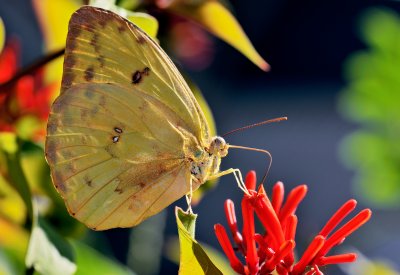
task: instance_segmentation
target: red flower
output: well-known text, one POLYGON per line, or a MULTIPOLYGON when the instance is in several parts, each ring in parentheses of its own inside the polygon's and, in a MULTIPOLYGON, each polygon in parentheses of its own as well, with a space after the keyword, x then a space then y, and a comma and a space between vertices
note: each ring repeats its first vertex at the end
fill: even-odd
MULTIPOLYGON (((43 70, 37 70, 31 75, 25 75, 18 79, 14 84, 4 87, 0 91, 0 131, 16 131, 17 125, 21 118, 28 116, 34 117, 39 122, 43 122, 43 127, 36 129, 35 133, 36 137, 44 136, 44 122, 46 122, 49 113, 51 100, 56 87, 55 83, 48 85, 44 84, 43 70)), ((0 55, 0 84, 4 84, 16 74, 18 67, 20 50, 18 42, 16 40, 9 42, 0 55)))
POLYGON ((229 260, 232 268, 239 274, 269 274, 275 270, 277 274, 294 275, 298 274, 317 275, 324 274, 319 270, 319 266, 351 262, 356 260, 356 253, 327 256, 328 252, 334 247, 342 243, 344 239, 369 220, 371 216, 371 209, 363 209, 353 218, 337 230, 334 231, 338 224, 355 209, 357 203, 354 199, 348 201, 339 208, 315 238, 311 242, 303 254, 296 263, 294 259, 295 237, 297 222, 296 209, 307 193, 307 185, 300 185, 292 190, 283 205, 284 187, 281 182, 277 182, 273 188, 271 202, 268 198, 262 185, 255 192, 256 180, 255 172, 251 171, 247 174, 245 182, 250 195, 245 194, 242 203, 243 228, 242 233, 239 232, 235 214, 234 203, 228 199, 225 203, 225 210, 229 228, 238 251, 243 255, 246 263, 242 263, 237 256, 224 227, 220 224, 216 224, 214 228, 218 240, 229 260), (254 220, 254 212, 267 232, 261 234, 255 233, 254 220))

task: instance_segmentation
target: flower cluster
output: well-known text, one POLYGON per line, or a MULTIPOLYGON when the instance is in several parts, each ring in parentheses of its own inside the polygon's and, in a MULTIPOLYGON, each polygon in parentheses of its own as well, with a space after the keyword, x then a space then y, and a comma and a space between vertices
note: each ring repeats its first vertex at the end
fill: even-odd
POLYGON ((338 224, 355 209, 357 202, 354 200, 350 200, 343 204, 330 219, 319 233, 311 242, 300 258, 296 262, 294 255, 296 229, 298 222, 295 212, 299 204, 305 196, 307 191, 307 185, 299 185, 291 191, 284 204, 284 185, 278 181, 273 188, 271 201, 268 197, 262 185, 255 192, 256 184, 256 173, 252 171, 247 174, 245 183, 250 195, 245 194, 242 203, 243 229, 241 233, 239 232, 233 202, 228 199, 225 203, 225 211, 230 231, 237 250, 244 256, 245 265, 239 260, 224 228, 221 224, 216 224, 214 228, 218 240, 229 260, 232 268, 239 274, 269 274, 274 271, 278 274, 288 274, 293 275, 297 274, 316 275, 323 274, 318 267, 325 265, 352 262, 356 260, 356 253, 350 253, 330 256, 326 256, 333 247, 342 243, 344 239, 369 220, 371 216, 371 209, 363 209, 354 217, 334 232, 338 224), (254 213, 261 222, 266 232, 262 234, 255 233, 254 213))
MULTIPOLYGON (((33 129, 33 134, 37 137, 43 137, 45 133, 44 130, 44 124, 47 120, 50 108, 50 104, 55 91, 57 87, 56 82, 45 86, 44 81, 44 72, 42 68, 33 73, 22 76, 12 85, 4 87, 0 91, 0 132, 5 131, 16 131, 16 127, 21 124, 22 120, 28 117, 34 119, 39 124, 37 129, 33 129)), ((19 45, 16 40, 12 40, 4 49, 0 56, 0 84, 4 84, 15 76, 17 72, 19 60, 19 45)))

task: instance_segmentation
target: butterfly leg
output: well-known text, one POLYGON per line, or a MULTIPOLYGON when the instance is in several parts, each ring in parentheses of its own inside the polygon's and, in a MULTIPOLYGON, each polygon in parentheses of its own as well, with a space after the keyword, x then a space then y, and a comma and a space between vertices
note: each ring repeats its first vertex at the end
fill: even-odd
POLYGON ((207 180, 211 180, 224 176, 224 175, 233 174, 237 182, 239 188, 245 193, 249 195, 250 194, 245 184, 244 183, 242 175, 240 170, 232 168, 222 171, 210 176, 207 180))
POLYGON ((190 178, 190 190, 188 194, 186 194, 186 199, 188 206, 188 210, 186 211, 192 214, 193 214, 193 212, 191 206, 192 199, 193 193, 193 180, 194 179, 190 178))

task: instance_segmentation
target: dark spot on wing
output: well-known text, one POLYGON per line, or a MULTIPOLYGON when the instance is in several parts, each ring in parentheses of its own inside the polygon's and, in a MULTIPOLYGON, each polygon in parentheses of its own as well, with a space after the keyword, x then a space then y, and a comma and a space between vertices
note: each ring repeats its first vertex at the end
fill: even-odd
POLYGON ((142 189, 143 188, 147 185, 143 182, 140 182, 139 185, 142 189))
POLYGON ((67 45, 67 50, 68 52, 74 50, 76 47, 77 42, 76 38, 80 35, 81 31, 81 29, 79 28, 70 28, 68 33, 66 45, 67 45))
POLYGON ((92 186, 92 180, 86 175, 84 178, 85 183, 90 187, 92 186))
POLYGON ((121 129, 117 127, 116 128, 115 126, 114 131, 118 133, 122 133, 123 132, 122 129, 121 129))
POLYGON ((138 71, 140 70, 135 71, 132 75, 132 84, 137 84, 141 82, 144 76, 148 76, 150 71, 150 68, 146 67, 142 70, 144 71, 138 71))
POLYGON ((106 25, 108 20, 110 19, 103 17, 105 18, 99 18, 99 22, 98 20, 99 25, 103 28, 105 28, 106 25))
POLYGON ((126 24, 123 24, 118 27, 118 32, 121 33, 127 30, 127 28, 126 24))
POLYGON ((98 62, 100 63, 100 67, 103 67, 105 63, 105 59, 103 55, 99 55, 97 58, 98 62))
POLYGON ((144 44, 146 41, 144 37, 143 36, 139 36, 137 40, 138 44, 144 44))
POLYGON ((114 142, 112 143, 117 143, 119 140, 119 136, 113 136, 112 141, 114 142))
POLYGON ((124 193, 123 192, 122 188, 118 187, 114 190, 114 191, 120 194, 124 193))
POLYGON ((140 71, 137 71, 133 73, 132 78, 132 82, 133 84, 137 84, 141 81, 142 75, 140 71))
POLYGON ((75 66, 76 62, 75 58, 73 57, 71 53, 66 52, 65 56, 64 65, 64 71, 62 81, 62 87, 65 89, 69 88, 72 84, 74 80, 75 76, 75 74, 70 70, 75 66))
POLYGON ((94 77, 94 69, 93 67, 89 67, 85 70, 84 75, 84 77, 86 81, 91 81, 94 77))
POLYGON ((98 37, 99 37, 98 33, 95 33, 92 38, 90 42, 90 46, 91 45, 94 47, 95 51, 95 52, 99 52, 100 48, 100 45, 98 43, 98 37))

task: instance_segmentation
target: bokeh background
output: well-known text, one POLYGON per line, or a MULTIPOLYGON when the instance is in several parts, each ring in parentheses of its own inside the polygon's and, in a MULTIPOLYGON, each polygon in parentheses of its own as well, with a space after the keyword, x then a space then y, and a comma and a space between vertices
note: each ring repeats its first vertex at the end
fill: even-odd
MULTIPOLYGON (((269 118, 288 115, 288 121, 247 130, 227 137, 227 141, 232 144, 267 149, 273 156, 273 164, 267 179, 267 191, 278 180, 284 181, 287 190, 296 185, 306 183, 310 190, 298 210, 299 222, 297 240, 297 251, 302 251, 335 210, 351 197, 359 201, 358 209, 369 207, 373 212, 373 218, 345 242, 346 250, 359 250, 370 262, 387 264, 395 275, 400 268, 400 210, 400 114, 400 3, 396 1, 376 1, 354 0, 349 1, 229 0, 235 15, 255 47, 271 66, 271 72, 263 72, 232 47, 197 28, 186 30, 198 36, 199 52, 186 55, 178 44, 186 32, 176 28, 171 32, 171 19, 163 14, 156 13, 159 19, 161 44, 201 90, 213 113, 219 134, 269 118)), ((174 212, 174 205, 186 206, 182 199, 160 214, 134 229, 116 229, 105 232, 85 232, 85 241, 102 252, 128 265, 139 274, 176 274, 178 267, 169 253, 177 234, 174 212)), ((30 1, 26 0, 0 1, 0 16, 4 21, 7 37, 19 39, 21 50, 21 67, 44 55, 43 34, 30 1)), ((213 230, 214 223, 225 223, 223 204, 225 199, 230 198, 239 204, 242 194, 232 176, 224 176, 193 209, 199 215, 196 230, 196 239, 221 251, 213 230)), ((254 169, 261 178, 267 164, 265 156, 255 152, 230 149, 229 156, 222 161, 222 168, 238 167, 244 172, 254 169)), ((327 270, 327 274, 357 274, 344 264, 341 269, 332 266, 327 270)))

